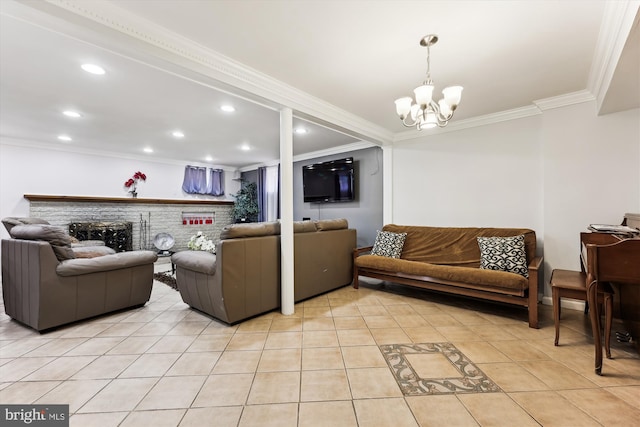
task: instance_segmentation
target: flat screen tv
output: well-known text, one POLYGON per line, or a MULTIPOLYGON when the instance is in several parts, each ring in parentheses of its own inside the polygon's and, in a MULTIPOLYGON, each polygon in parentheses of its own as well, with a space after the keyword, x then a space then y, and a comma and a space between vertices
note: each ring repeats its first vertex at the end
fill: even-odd
POLYGON ((313 164, 303 166, 303 188, 304 202, 320 203, 331 202, 345 202, 355 200, 354 185, 354 162, 352 157, 348 158, 313 164))

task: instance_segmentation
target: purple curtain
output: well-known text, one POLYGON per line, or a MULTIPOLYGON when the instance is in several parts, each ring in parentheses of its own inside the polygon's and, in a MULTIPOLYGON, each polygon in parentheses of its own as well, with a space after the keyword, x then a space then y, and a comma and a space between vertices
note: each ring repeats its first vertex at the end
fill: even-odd
POLYGON ((224 190, 223 169, 209 169, 209 180, 206 193, 215 196, 220 196, 224 195, 224 190))
POLYGON ((183 191, 189 194, 204 194, 216 196, 224 195, 224 189, 223 170, 219 169, 209 169, 209 174, 207 177, 207 168, 188 165, 185 168, 183 184, 182 187, 183 191))

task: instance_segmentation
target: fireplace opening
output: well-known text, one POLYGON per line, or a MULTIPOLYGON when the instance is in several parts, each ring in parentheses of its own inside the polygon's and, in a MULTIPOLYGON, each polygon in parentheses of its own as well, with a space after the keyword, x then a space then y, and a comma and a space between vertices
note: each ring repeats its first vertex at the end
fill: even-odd
POLYGON ((117 252, 132 251, 132 222, 73 222, 69 224, 69 234, 81 241, 88 240, 98 240, 103 241, 105 245, 113 249, 117 252))

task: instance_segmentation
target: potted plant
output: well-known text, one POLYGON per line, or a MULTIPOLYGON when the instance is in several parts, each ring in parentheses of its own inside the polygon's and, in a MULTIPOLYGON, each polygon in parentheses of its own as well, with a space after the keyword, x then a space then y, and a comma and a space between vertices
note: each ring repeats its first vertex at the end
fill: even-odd
POLYGON ((259 210, 258 204, 257 189, 257 185, 256 183, 243 180, 241 184, 241 189, 234 195, 235 199, 232 214, 235 222, 257 222, 259 210))

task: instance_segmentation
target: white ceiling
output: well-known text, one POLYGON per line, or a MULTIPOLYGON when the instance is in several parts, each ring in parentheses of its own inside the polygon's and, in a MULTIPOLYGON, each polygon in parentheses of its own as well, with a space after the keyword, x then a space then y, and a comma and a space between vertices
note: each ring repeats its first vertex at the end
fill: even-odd
MULTIPOLYGON (((351 136, 367 135, 344 124, 350 120, 392 136, 406 130, 395 114, 393 99, 407 95, 425 78, 426 50, 417 43, 427 33, 437 33, 440 40, 431 50, 431 69, 436 91, 454 83, 464 86, 463 98, 453 122, 530 106, 534 101, 588 89, 599 36, 605 11, 605 1, 319 1, 305 0, 181 1, 151 0, 20 2, 0 1, 0 136, 13 141, 55 145, 66 144, 69 149, 111 151, 130 156, 141 155, 144 147, 152 147, 157 158, 197 163, 211 155, 213 164, 236 167, 273 162, 279 157, 279 107, 283 105, 281 94, 256 85, 255 92, 215 77, 216 71, 202 68, 210 54, 229 61, 234 67, 295 95, 320 103, 324 110, 347 118, 337 126, 351 136), (158 51, 159 40, 144 35, 155 33, 193 49, 178 60, 158 51), (102 64, 108 73, 99 77, 87 74, 79 68, 84 61, 102 64), (84 117, 73 120, 60 115, 65 108, 79 110, 84 117), (237 113, 227 114, 218 109, 221 104, 234 104, 237 113), (183 131, 186 137, 178 141, 170 135, 175 128, 183 131), (74 139, 64 144, 55 138, 63 132, 74 139), (240 151, 241 144, 249 144, 251 151, 240 151), (190 54, 201 51, 202 58, 190 54)), ((606 97, 607 112, 639 107, 637 21, 611 85, 613 96, 606 97)), ((296 118, 293 126, 304 125, 311 132, 294 136, 294 155, 303 156, 354 143, 359 139, 296 118)), ((313 119, 304 102, 292 106, 295 116, 313 119)), ((327 125, 326 116, 313 121, 327 125)))

